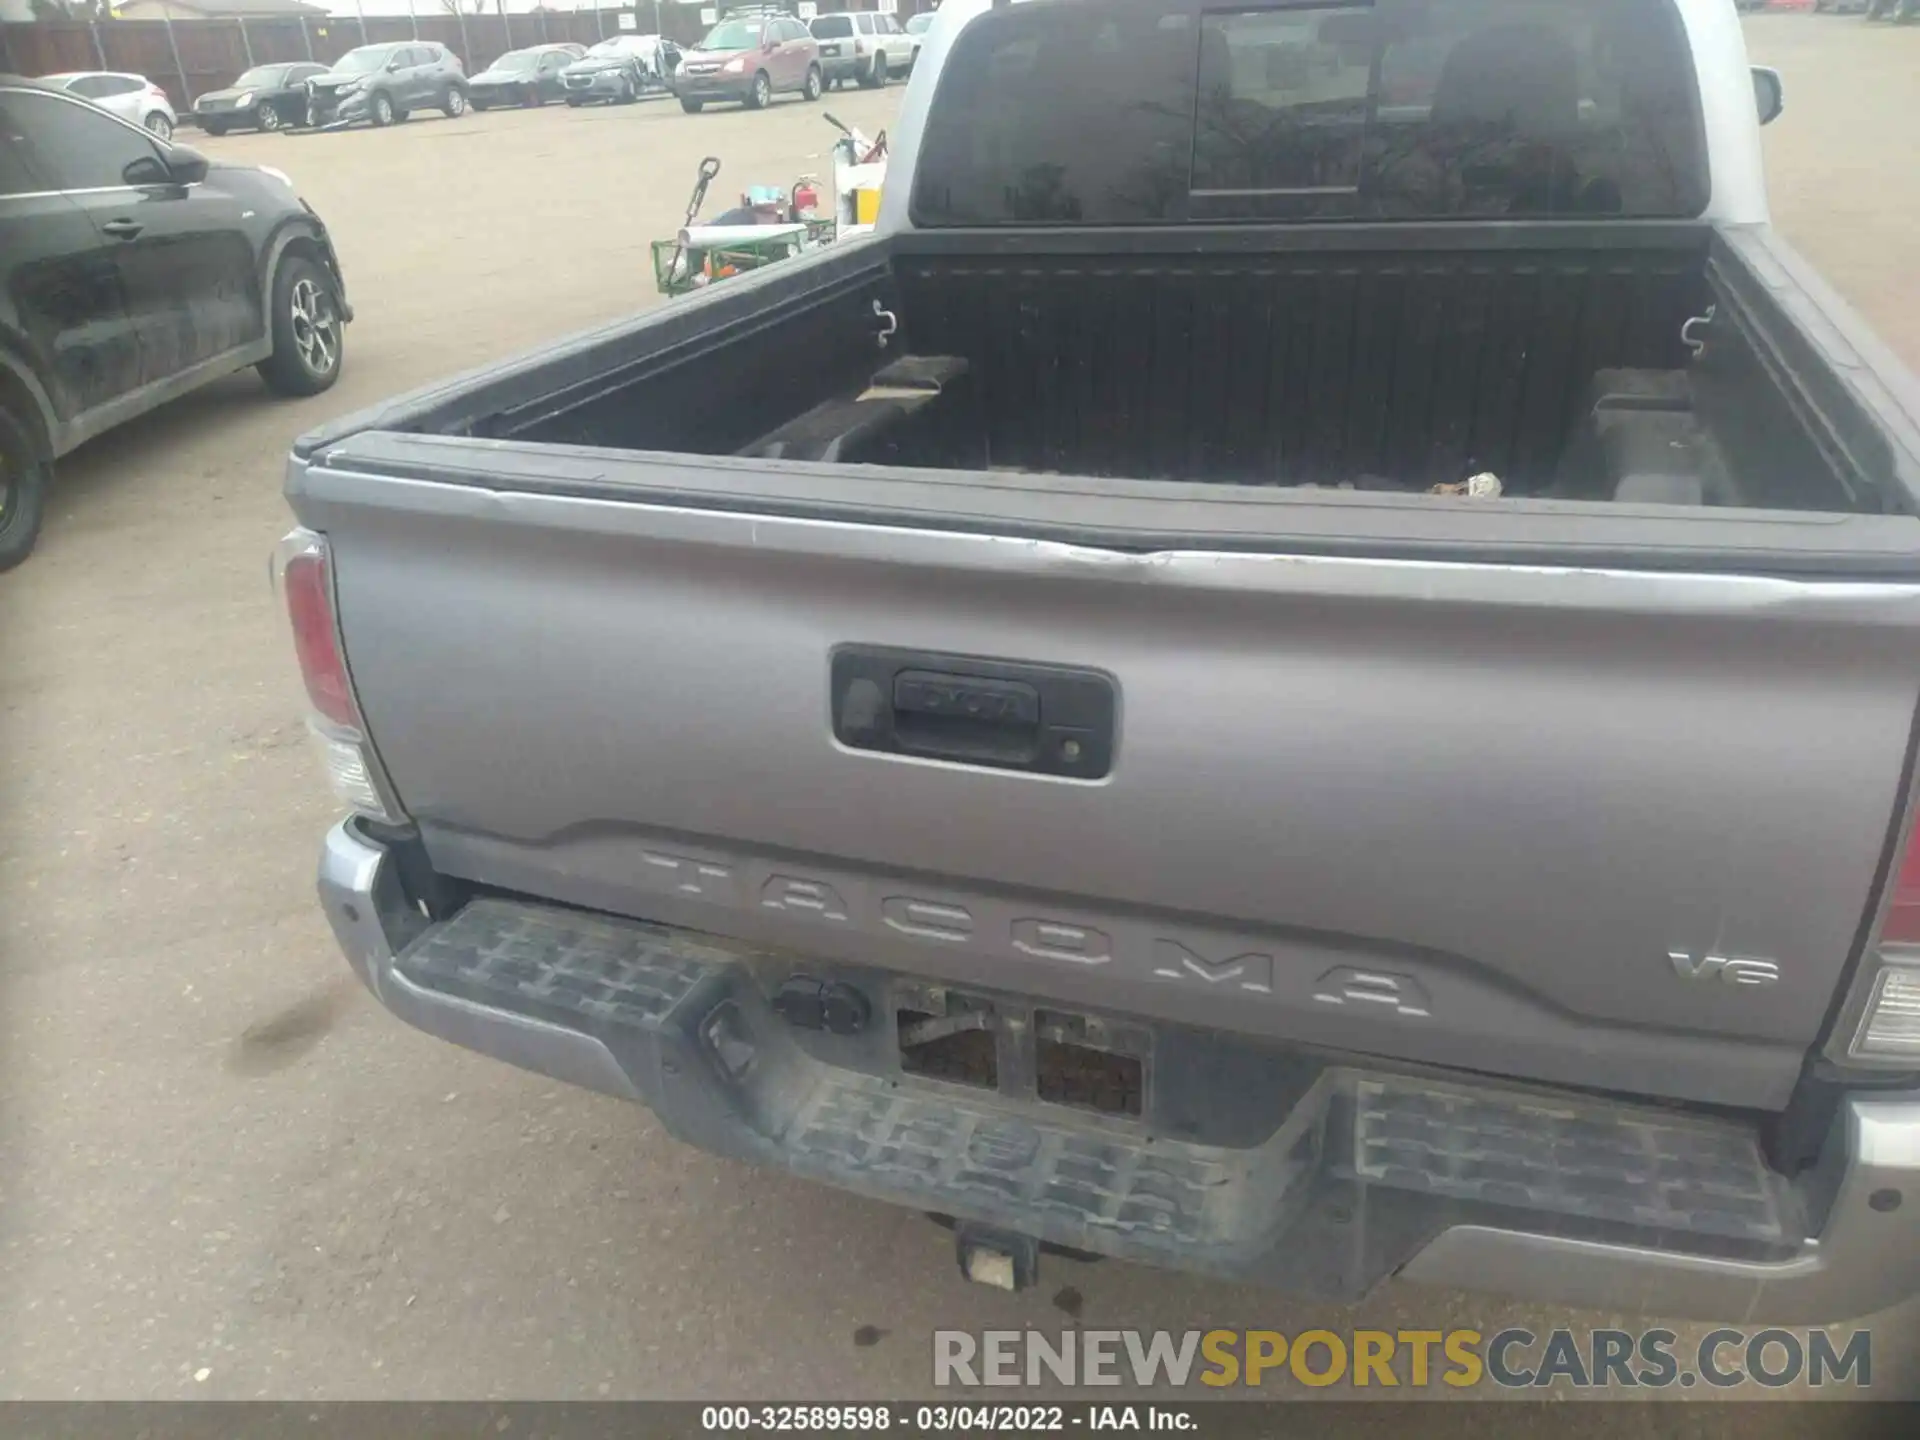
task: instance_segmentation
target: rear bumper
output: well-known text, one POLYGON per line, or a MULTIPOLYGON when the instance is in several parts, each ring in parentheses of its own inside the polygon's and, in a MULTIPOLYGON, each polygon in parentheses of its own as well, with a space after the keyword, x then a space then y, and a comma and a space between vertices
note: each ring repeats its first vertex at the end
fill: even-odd
POLYGON ((1420 1282, 1657 1315, 1804 1323, 1854 1319, 1920 1293, 1920 1094, 1850 1098, 1819 1166, 1793 1183, 1767 1171, 1740 1127, 1630 1106, 1325 1063, 1276 1051, 1254 1087, 1288 1092, 1284 1122, 1248 1146, 1195 1143, 1124 1120, 904 1075, 887 1067, 889 1002, 863 1037, 797 1031, 771 1011, 765 979, 778 958, 689 932, 505 899, 478 899, 438 923, 423 917, 402 876, 403 857, 347 821, 327 835, 319 875, 320 900, 350 964, 385 1007, 419 1029, 539 1073, 650 1105, 670 1132, 699 1147, 873 1196, 1109 1255, 1352 1300, 1395 1273, 1420 1282))

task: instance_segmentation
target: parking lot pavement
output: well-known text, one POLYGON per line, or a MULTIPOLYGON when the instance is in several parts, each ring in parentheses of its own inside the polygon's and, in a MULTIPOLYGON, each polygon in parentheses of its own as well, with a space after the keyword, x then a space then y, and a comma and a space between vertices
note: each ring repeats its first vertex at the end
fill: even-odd
MULTIPOLYGON (((315 847, 332 811, 303 732, 284 622, 267 589, 266 555, 289 521, 278 488, 290 439, 324 418, 654 303, 646 241, 676 228, 701 155, 723 158, 715 196, 829 167, 824 107, 872 131, 890 122, 900 90, 686 118, 672 105, 420 118, 389 132, 202 140, 209 155, 283 167, 335 230, 357 311, 340 387, 311 402, 274 401, 245 373, 92 444, 63 465, 39 553, 0 585, 0 1041, 0 1394, 41 1396, 556 1397, 630 1396, 840 1398, 924 1392, 934 1327, 1501 1326, 1613 1321, 1395 1286, 1353 1311, 1120 1265, 1049 1262, 1040 1289, 1014 1297, 960 1283, 947 1236, 921 1218, 696 1154, 667 1139, 644 1111, 517 1073, 404 1029, 350 983, 311 898, 315 847)), ((1756 51, 1788 68, 1788 115, 1768 142, 1789 228, 1915 362, 1920 354, 1906 261, 1920 181, 1903 117, 1920 112, 1920 66, 1887 59, 1893 41, 1920 55, 1920 32, 1864 37, 1859 21, 1785 15, 1755 24, 1756 51)), ((1915 1326, 1910 1316, 1882 1318, 1874 1379, 1882 1395, 1911 1384, 1915 1326)))

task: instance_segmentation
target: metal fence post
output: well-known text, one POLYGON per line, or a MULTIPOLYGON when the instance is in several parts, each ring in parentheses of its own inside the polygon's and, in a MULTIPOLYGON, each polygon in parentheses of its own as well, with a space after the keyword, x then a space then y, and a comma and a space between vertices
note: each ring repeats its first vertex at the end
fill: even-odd
POLYGON ((497 0, 500 16, 502 20, 506 41, 507 50, 511 51, 514 46, 512 31, 505 0, 497 0))
POLYGON ((309 62, 315 62, 311 35, 308 29, 305 14, 298 16, 305 51, 309 62))
POLYGON ((455 1, 454 12, 460 34, 461 52, 461 60, 464 67, 470 67, 472 63, 472 51, 464 20, 464 14, 459 7, 458 0, 455 1))
POLYGON ((251 69, 256 65, 246 27, 245 15, 238 18, 239 29, 244 51, 247 69, 251 69))
POLYGON ((98 66, 102 70, 109 69, 102 44, 97 21, 89 20, 88 26, 98 66))
POLYGON ((194 102, 194 96, 182 62, 169 11, 163 7, 162 15, 172 56, 180 83, 183 100, 183 108, 191 108, 194 102))

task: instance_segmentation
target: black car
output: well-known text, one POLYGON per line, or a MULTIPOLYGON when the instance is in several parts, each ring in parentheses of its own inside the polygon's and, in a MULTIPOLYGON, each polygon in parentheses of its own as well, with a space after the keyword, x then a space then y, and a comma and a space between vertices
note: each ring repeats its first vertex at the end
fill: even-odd
POLYGON ((255 366, 270 389, 289 396, 313 395, 334 385, 342 364, 343 325, 352 317, 327 228, 279 171, 211 162, 188 148, 173 146, 81 99, 0 75, 0 571, 23 561, 37 538, 53 461, 95 435, 246 365, 255 366))
POLYGON ((625 34, 604 39, 589 47, 584 56, 565 67, 561 76, 567 104, 575 107, 596 102, 631 103, 645 94, 667 90, 680 58, 679 46, 656 35, 625 34))
POLYGON ((275 130, 306 124, 308 112, 307 79, 325 73, 326 66, 310 62, 260 65, 245 71, 230 87, 201 94, 194 103, 193 120, 208 134, 218 136, 235 129, 275 130))
POLYGON ((507 52, 469 81, 469 101, 475 110, 515 105, 532 107, 565 97, 563 72, 585 55, 584 47, 577 44, 548 44, 507 52))

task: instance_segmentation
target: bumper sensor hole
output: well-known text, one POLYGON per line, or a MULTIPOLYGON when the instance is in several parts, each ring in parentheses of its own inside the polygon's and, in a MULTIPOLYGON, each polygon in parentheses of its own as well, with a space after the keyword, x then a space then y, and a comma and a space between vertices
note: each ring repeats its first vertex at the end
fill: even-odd
POLYGON ((1098 1028, 1081 1018, 1041 1010, 1035 1013, 1036 1089, 1040 1100, 1116 1115, 1135 1117, 1142 1115, 1143 1059, 1094 1043, 1103 1037, 1098 1028))
POLYGON ((950 996, 944 1015, 905 1007, 896 1011, 900 1057, 903 1072, 980 1088, 995 1089, 998 1084, 996 1044, 997 1017, 991 1008, 950 996))

